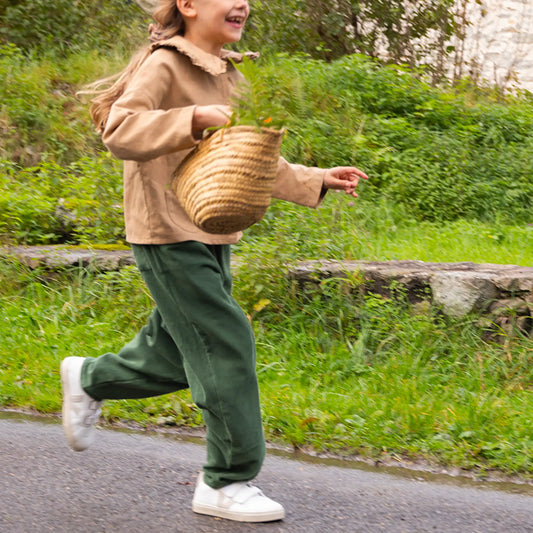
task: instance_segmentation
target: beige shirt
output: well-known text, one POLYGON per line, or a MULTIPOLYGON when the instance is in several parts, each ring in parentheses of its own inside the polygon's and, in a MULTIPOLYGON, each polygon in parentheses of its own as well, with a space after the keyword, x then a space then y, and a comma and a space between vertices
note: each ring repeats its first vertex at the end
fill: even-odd
MULTIPOLYGON (((170 186, 174 171, 183 159, 198 142, 193 136, 192 123, 195 105, 228 104, 237 82, 243 77, 228 59, 239 59, 235 53, 224 51, 221 58, 205 52, 182 37, 178 36, 152 45, 152 52, 135 74, 123 95, 113 104, 102 140, 113 154, 124 161, 124 209, 127 241, 136 244, 165 244, 193 240, 209 244, 233 244, 241 237, 241 232, 228 235, 212 235, 199 230, 189 219, 170 186)), ((280 157, 273 197, 310 207, 316 207, 320 201, 325 170, 290 164, 280 157)))

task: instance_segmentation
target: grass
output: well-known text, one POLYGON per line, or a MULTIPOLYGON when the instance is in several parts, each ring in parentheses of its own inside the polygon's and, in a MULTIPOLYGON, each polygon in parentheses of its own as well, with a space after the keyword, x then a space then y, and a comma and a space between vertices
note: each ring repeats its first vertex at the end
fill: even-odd
MULTIPOLYGON (((415 313, 401 295, 393 302, 374 296, 363 297, 345 291, 345 285, 333 280, 323 283, 318 293, 302 294, 279 273, 281 257, 272 257, 269 266, 251 256, 242 258, 252 266, 240 269, 235 278, 235 294, 254 324, 258 349, 258 368, 267 438, 297 448, 380 457, 384 454, 409 458, 423 458, 440 463, 484 470, 495 469, 508 473, 520 473, 530 478, 533 471, 532 413, 533 409, 533 342, 517 334, 498 345, 487 340, 472 316, 459 321, 446 319, 429 310, 415 313)), ((59 362, 69 354, 93 356, 116 350, 134 335, 150 311, 151 301, 135 268, 127 268, 117 273, 95 275, 80 270, 66 271, 49 278, 42 272, 31 272, 13 262, 0 262, 0 302, 4 317, 0 331, 0 406, 33 408, 46 414, 60 411, 59 362)), ((186 391, 144 400, 107 402, 103 412, 107 420, 132 420, 144 425, 201 425, 201 417, 186 391)))
POLYGON ((262 383, 268 435, 299 446, 350 454, 354 450, 377 457, 381 453, 411 457, 420 456, 465 467, 500 468, 513 472, 531 472, 531 456, 532 358, 531 343, 522 339, 513 341, 505 350, 482 341, 479 332, 472 323, 448 323, 430 315, 418 316, 389 302, 372 298, 363 304, 358 313, 372 313, 363 319, 361 331, 355 339, 331 340, 331 330, 340 338, 342 333, 318 318, 295 324, 293 318, 272 331, 270 327, 263 330, 259 370, 262 383))
POLYGON ((322 207, 316 210, 307 209, 281 202, 274 204, 261 222, 250 229, 236 249, 238 253, 283 256, 286 261, 323 258, 342 260, 419 260, 427 262, 454 262, 469 261, 477 263, 515 264, 525 266, 533 266, 533 224, 514 225, 501 223, 459 219, 451 222, 415 221, 404 207, 394 205, 385 198, 375 200, 365 198, 365 183, 360 192, 361 199, 350 201, 341 194, 329 193, 322 207))

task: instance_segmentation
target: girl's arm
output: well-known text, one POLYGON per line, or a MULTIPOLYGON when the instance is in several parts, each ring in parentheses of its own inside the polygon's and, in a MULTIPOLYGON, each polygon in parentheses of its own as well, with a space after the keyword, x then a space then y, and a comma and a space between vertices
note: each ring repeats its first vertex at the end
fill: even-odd
POLYGON ((308 207, 318 207, 328 189, 343 190, 348 194, 356 196, 355 190, 360 179, 368 179, 364 173, 355 167, 336 167, 329 169, 323 169, 296 164, 290 164, 281 156, 278 163, 277 177, 274 185, 273 194, 275 198, 288 201, 308 207))
POLYGON ((115 156, 122 160, 146 161, 175 152, 193 148, 201 137, 201 132, 207 127, 224 125, 231 115, 230 107, 223 105, 213 105, 199 106, 194 104, 189 97, 182 97, 182 87, 186 88, 187 95, 192 89, 185 85, 190 82, 185 74, 179 70, 174 51, 159 49, 147 58, 136 73, 122 96, 113 104, 102 138, 104 143, 115 156), (180 98, 184 103, 180 106, 180 98))

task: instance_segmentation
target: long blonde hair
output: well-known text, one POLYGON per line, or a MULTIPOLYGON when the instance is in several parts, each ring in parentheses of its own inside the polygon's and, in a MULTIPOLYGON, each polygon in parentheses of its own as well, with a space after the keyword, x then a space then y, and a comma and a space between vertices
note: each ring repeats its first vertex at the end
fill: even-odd
MULTIPOLYGON (((141 65, 150 55, 150 45, 138 51, 124 70, 112 76, 96 81, 87 87, 83 94, 94 94, 98 95, 91 101, 90 115, 98 133, 102 134, 105 128, 108 119, 111 106, 124 92, 127 85, 141 65), (100 88, 113 83, 105 89, 100 88)), ((150 39, 152 43, 168 39, 184 32, 184 20, 176 4, 176 0, 159 0, 159 4, 153 14, 155 24, 151 24, 149 28, 150 34, 150 39)))

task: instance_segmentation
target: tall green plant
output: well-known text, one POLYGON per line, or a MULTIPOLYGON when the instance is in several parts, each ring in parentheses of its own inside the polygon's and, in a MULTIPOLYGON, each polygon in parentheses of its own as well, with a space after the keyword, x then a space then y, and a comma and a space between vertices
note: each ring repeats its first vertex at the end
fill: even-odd
POLYGON ((261 67, 257 66, 251 59, 244 57, 242 63, 236 64, 236 68, 243 74, 244 79, 237 87, 231 101, 233 114, 230 118, 229 125, 250 125, 260 128, 265 127, 282 128, 287 117, 287 113, 277 98, 273 98, 272 89, 268 84, 266 79, 261 74, 261 67))

